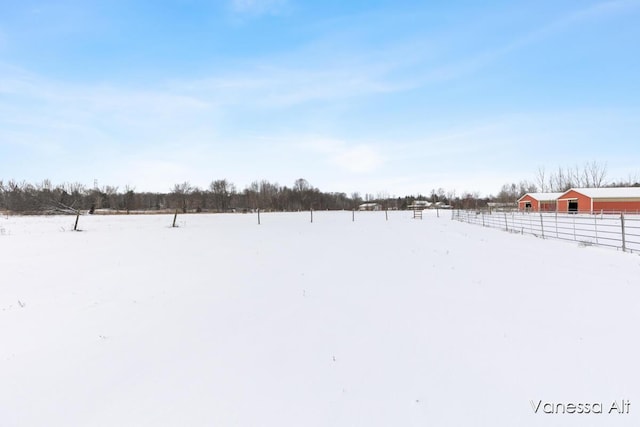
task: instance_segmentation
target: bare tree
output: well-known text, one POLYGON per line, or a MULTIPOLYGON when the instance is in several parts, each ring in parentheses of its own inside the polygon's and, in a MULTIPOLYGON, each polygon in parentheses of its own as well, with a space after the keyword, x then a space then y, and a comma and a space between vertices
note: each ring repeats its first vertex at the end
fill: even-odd
POLYGON ((547 176, 546 171, 544 167, 538 167, 537 173, 536 176, 536 184, 538 188, 539 188, 541 192, 546 192, 550 189, 547 183, 547 176))
POLYGON ((501 190, 495 198, 496 201, 503 203, 513 203, 522 196, 527 193, 537 192, 538 190, 535 184, 525 180, 516 183, 504 184, 501 189, 501 190))
POLYGON ((275 210, 278 200, 280 193, 280 188, 278 184, 269 182, 268 180, 263 179, 258 182, 257 200, 260 206, 264 207, 264 209, 275 210))
POLYGON ((351 198, 353 205, 353 209, 357 208, 360 205, 362 201, 361 197, 359 192, 355 192, 351 193, 351 198))
POLYGON ((602 164, 595 161, 593 161, 585 164, 583 170, 584 180, 583 184, 587 187, 597 188, 601 187, 605 185, 605 180, 607 173, 607 163, 602 164))
POLYGON ((189 195, 193 192, 194 188, 188 181, 179 184, 175 184, 171 192, 171 195, 176 209, 181 209, 183 213, 186 213, 188 209, 188 205, 189 195))
POLYGON ((571 169, 566 170, 559 166, 555 174, 554 173, 550 179, 552 184, 551 191, 558 192, 563 192, 571 188, 576 186, 571 169))
POLYGON ((264 208, 259 205, 258 192, 259 194, 259 184, 257 181, 253 181, 249 186, 245 188, 244 192, 247 208, 254 210, 260 208, 264 208))
POLYGON ((293 190, 301 193, 306 191, 310 189, 310 185, 309 183, 306 179, 300 178, 294 182, 293 190))
POLYGON ((309 205, 310 193, 312 192, 313 188, 306 179, 300 178, 294 182, 293 191, 293 201, 296 206, 294 206, 294 209, 306 209, 310 207, 309 205))
POLYGON ((122 202, 128 214, 132 210, 137 209, 138 207, 136 201, 136 197, 135 188, 129 185, 125 185, 125 191, 122 198, 122 202))
POLYGON ((594 161, 585 163, 582 167, 576 165, 572 168, 568 168, 558 167, 557 171, 546 176, 544 168, 538 168, 538 172, 536 178, 537 184, 545 191, 563 192, 575 187, 581 187, 594 188, 606 186, 607 164, 594 161), (544 182, 548 184, 543 186, 544 182))
POLYGON ((235 193, 235 189, 234 185, 225 179, 221 179, 213 181, 210 185, 209 189, 213 197, 213 205, 216 210, 220 212, 224 212, 228 210, 230 206, 230 201, 233 193, 235 193))

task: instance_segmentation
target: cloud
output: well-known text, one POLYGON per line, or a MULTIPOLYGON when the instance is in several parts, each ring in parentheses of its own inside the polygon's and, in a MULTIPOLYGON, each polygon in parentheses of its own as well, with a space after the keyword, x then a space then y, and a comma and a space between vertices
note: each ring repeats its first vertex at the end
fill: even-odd
POLYGON ((281 108, 319 101, 329 101, 396 92, 407 88, 401 83, 392 83, 388 75, 389 66, 364 62, 343 64, 319 64, 311 68, 285 63, 274 65, 254 64, 227 74, 222 74, 203 79, 193 80, 174 81, 171 86, 177 91, 216 105, 233 105, 252 106, 262 108, 281 108))
MULTIPOLYGON (((342 171, 352 174, 367 174, 378 170, 385 162, 384 156, 373 146, 369 144, 349 144, 341 140, 328 138, 310 137, 301 146, 305 149, 323 155, 326 162, 332 165, 342 171)), ((302 138, 296 138, 297 141, 302 138)))
POLYGON ((382 156, 375 150, 371 147, 364 145, 359 145, 351 148, 343 148, 332 156, 332 162, 347 171, 354 173, 367 173, 375 171, 377 169, 383 164, 384 160, 382 156))
POLYGON ((587 7, 576 12, 567 19, 568 22, 581 19, 600 19, 604 17, 608 14, 614 15, 627 12, 630 10, 640 8, 640 1, 636 0, 610 0, 594 4, 587 7))
POLYGON ((48 177, 54 180, 86 181, 95 178, 112 185, 132 184, 140 189, 150 188, 165 191, 167 182, 162 180, 190 179, 186 171, 189 165, 196 164, 192 158, 173 160, 177 153, 194 151, 194 147, 207 144, 215 145, 217 137, 218 111, 209 104, 195 97, 160 87, 142 90, 101 84, 78 84, 56 81, 4 66, 0 76, 0 164, 4 177, 18 178, 36 181, 48 177), (130 161, 141 157, 149 159, 147 163, 130 161), (29 159, 25 163, 17 159, 29 159), (162 181, 161 189, 156 185, 162 181))
MULTIPOLYGON (((519 33, 514 33, 506 43, 486 47, 456 58, 441 61, 432 65, 421 63, 425 58, 413 55, 415 63, 422 64, 422 73, 416 73, 416 77, 407 80, 404 84, 407 88, 415 88, 435 84, 440 82, 458 79, 469 76, 491 65, 504 57, 549 39, 562 32, 576 26, 589 24, 594 21, 601 20, 627 13, 632 10, 640 8, 640 0, 613 0, 596 3, 580 9, 576 9, 534 28, 525 29, 519 33)), ((405 62, 404 67, 411 64, 405 62)), ((472 34, 467 31, 462 34, 472 34)), ((402 47, 396 46, 396 50, 402 47)))
POLYGON ((276 14, 282 11, 287 4, 287 0, 231 0, 231 9, 236 13, 253 15, 276 14))
POLYGON ((0 91, 5 99, 0 101, 0 110, 3 114, 0 119, 5 131, 23 129, 46 134, 44 139, 49 139, 64 131, 68 140, 71 134, 82 137, 82 133, 93 138, 98 130, 108 132, 118 131, 155 135, 183 129, 190 129, 204 117, 211 119, 215 112, 211 105, 195 97, 162 89, 143 90, 103 85, 73 84, 45 79, 35 75, 5 67, 0 69, 4 74, 0 79, 0 91))

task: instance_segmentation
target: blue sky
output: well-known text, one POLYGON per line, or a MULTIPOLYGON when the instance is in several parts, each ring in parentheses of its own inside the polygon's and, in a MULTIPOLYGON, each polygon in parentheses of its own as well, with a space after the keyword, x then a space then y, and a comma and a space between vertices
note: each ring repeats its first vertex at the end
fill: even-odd
POLYGON ((227 178, 241 190, 252 181, 264 179, 290 186, 301 176, 320 190, 398 195, 428 193, 433 189, 495 195, 504 183, 534 178, 538 168, 571 167, 595 160, 606 164, 610 180, 640 175, 640 0, 586 1, 356 1, 247 0, 103 1, 39 1, 3 2, 0 18, 0 179, 64 182, 135 187, 139 191, 168 191, 175 183, 187 181, 204 188, 214 179, 227 178))

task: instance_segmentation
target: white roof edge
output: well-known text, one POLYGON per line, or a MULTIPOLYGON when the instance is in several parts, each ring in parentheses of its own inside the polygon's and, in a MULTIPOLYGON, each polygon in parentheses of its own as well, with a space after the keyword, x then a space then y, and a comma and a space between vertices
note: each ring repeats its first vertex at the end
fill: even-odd
POLYGON ((598 188, 572 188, 561 194, 565 194, 570 191, 574 191, 593 199, 608 198, 640 198, 640 187, 602 187, 598 188))
POLYGON ((524 197, 529 196, 539 201, 556 201, 560 196, 564 194, 563 192, 555 192, 551 193, 527 193, 522 196, 522 197, 518 199, 518 201, 522 200, 524 197))

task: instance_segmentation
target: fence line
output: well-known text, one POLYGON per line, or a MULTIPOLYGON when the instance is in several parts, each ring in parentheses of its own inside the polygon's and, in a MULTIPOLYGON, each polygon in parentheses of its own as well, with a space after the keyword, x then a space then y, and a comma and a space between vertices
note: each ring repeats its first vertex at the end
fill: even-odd
POLYGON ((542 238, 575 241, 583 245, 590 245, 613 248, 617 250, 634 253, 640 253, 640 215, 608 212, 600 212, 596 214, 564 214, 553 212, 497 212, 473 210, 456 210, 452 215, 452 219, 472 224, 523 234, 527 234, 542 238))

